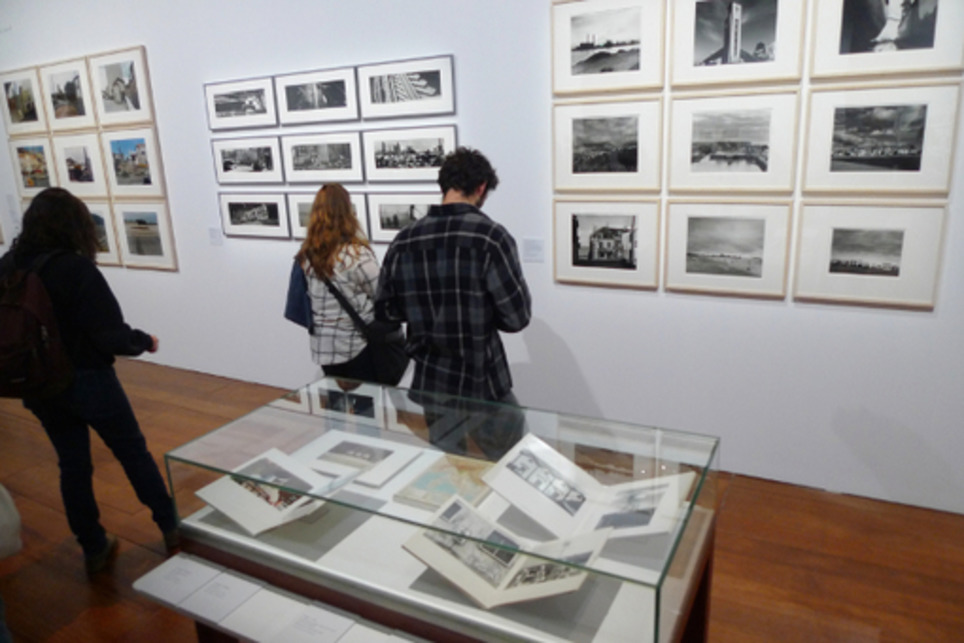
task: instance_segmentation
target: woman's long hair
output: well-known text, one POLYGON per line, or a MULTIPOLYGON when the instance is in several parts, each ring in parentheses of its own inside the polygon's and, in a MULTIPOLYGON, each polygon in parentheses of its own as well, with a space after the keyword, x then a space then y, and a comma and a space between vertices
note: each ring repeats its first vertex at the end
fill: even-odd
POLYGON ((12 248, 16 259, 51 250, 66 250, 75 252, 94 261, 98 250, 98 244, 94 221, 85 203, 65 189, 53 187, 43 190, 33 198, 22 219, 22 231, 14 241, 12 248))
POLYGON ((333 274, 335 263, 340 251, 344 248, 357 258, 362 247, 371 248, 363 233, 351 202, 349 194, 341 184, 332 183, 323 185, 319 190, 313 202, 306 237, 295 258, 303 265, 307 261, 317 275, 330 278, 333 274))

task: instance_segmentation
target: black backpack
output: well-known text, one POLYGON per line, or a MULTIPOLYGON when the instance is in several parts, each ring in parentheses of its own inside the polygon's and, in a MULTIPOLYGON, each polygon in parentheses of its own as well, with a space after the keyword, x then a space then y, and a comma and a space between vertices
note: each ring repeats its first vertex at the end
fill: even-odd
POLYGON ((0 279, 0 397, 42 399, 58 394, 68 387, 73 377, 73 367, 62 341, 52 302, 39 274, 46 262, 60 252, 41 255, 26 269, 12 269, 0 279))

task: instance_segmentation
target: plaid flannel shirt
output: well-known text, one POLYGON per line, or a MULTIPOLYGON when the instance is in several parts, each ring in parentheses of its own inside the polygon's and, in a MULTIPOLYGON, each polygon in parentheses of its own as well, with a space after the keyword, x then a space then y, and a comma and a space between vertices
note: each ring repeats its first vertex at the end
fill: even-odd
POLYGON ((401 230, 387 251, 381 271, 375 303, 375 316, 382 319, 407 322, 408 351, 416 363, 412 389, 445 393, 479 399, 499 400, 511 391, 512 382, 504 349, 498 331, 519 332, 528 325, 531 315, 531 297, 522 272, 514 239, 503 227, 469 204, 459 203, 431 207, 426 216, 401 230))

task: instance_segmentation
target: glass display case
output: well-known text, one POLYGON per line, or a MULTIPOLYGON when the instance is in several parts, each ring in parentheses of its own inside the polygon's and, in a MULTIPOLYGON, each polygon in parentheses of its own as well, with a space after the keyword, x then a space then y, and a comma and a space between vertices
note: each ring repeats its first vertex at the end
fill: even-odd
POLYGON ((688 627, 698 633, 706 613, 717 497, 715 470, 720 440, 713 437, 328 378, 312 383, 164 455, 180 520, 185 551, 358 615, 430 640, 633 641, 667 641, 683 639, 688 627))

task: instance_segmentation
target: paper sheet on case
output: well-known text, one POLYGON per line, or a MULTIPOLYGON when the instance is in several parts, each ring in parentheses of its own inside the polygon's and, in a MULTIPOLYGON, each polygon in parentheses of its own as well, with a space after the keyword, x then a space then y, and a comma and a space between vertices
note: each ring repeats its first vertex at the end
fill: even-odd
POLYGON ((165 603, 176 605, 223 572, 223 568, 180 552, 134 582, 134 589, 165 603))
POLYGON ((217 576, 178 604, 179 608, 190 613, 203 620, 214 623, 218 623, 240 606, 261 588, 262 584, 231 573, 226 572, 217 576))

